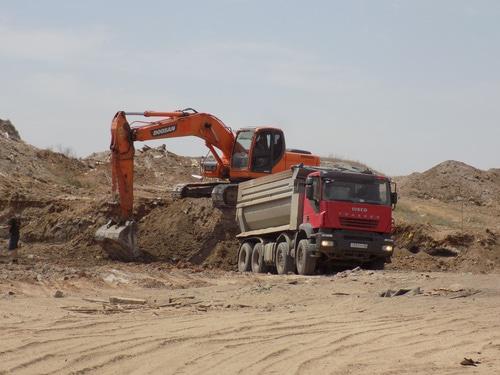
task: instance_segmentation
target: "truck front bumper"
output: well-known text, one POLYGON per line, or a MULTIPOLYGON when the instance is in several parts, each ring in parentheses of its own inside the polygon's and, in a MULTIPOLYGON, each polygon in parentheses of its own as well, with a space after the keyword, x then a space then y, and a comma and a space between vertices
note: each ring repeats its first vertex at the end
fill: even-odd
POLYGON ((315 234, 315 243, 311 244, 310 251, 311 255, 319 257, 323 255, 333 259, 349 261, 355 260, 364 262, 368 262, 377 258, 389 260, 393 254, 394 246, 394 242, 389 235, 376 233, 364 232, 357 232, 342 230, 327 232, 319 232, 315 234))

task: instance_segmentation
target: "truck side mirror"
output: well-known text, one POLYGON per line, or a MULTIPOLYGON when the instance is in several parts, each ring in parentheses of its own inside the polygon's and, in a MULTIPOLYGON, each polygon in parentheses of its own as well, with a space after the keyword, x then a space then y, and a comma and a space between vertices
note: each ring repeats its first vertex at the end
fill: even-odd
POLYGON ((396 192, 392 192, 391 195, 391 204, 395 207, 398 201, 398 193, 396 192))
POLYGON ((314 200, 314 188, 312 183, 307 183, 305 186, 305 192, 306 198, 310 200, 314 200))

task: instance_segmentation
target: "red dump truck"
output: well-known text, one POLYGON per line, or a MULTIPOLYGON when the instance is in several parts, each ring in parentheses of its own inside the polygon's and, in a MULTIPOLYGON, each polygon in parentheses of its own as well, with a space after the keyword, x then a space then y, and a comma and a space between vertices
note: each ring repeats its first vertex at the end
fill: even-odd
POLYGON ((279 275, 297 271, 301 275, 314 274, 319 265, 356 264, 381 269, 391 258, 395 246, 391 234, 393 226, 392 212, 397 202, 397 194, 389 178, 377 175, 368 170, 364 171, 355 169, 310 167, 298 166, 290 170, 244 182, 239 185, 238 192, 236 216, 241 232, 238 237, 241 242, 238 252, 238 268, 240 272, 251 271, 258 273, 276 270, 279 275))

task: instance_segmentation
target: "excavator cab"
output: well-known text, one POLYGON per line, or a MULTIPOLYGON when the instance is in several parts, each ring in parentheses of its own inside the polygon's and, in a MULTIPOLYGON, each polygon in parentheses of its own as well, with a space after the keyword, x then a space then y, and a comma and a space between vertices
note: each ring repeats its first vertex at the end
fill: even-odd
POLYGON ((247 128, 238 131, 236 137, 231 160, 231 168, 232 176, 242 180, 256 177, 266 173, 272 173, 274 167, 283 159, 283 155, 285 151, 285 145, 283 131, 273 128, 247 128))

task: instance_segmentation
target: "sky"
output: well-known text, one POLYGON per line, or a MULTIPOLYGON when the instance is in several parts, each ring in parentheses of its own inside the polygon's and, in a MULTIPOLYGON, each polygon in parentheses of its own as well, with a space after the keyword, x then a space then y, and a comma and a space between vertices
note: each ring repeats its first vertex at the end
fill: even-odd
MULTIPOLYGON (((459 160, 482 169, 500 168, 500 2, 495 0, 394 0, 296 1, 292 0, 130 1, 50 1, 0 0, 0 119, 11 119, 25 141, 40 147, 71 148, 79 157, 109 148, 111 119, 117 111, 174 110, 190 107, 215 115, 232 128, 272 125, 284 129, 287 147, 305 149, 322 156, 335 156, 361 161, 392 176, 425 170, 445 160, 459 160)), ((207 154, 203 141, 193 138, 161 140, 168 149, 182 155, 199 156, 207 154)))

